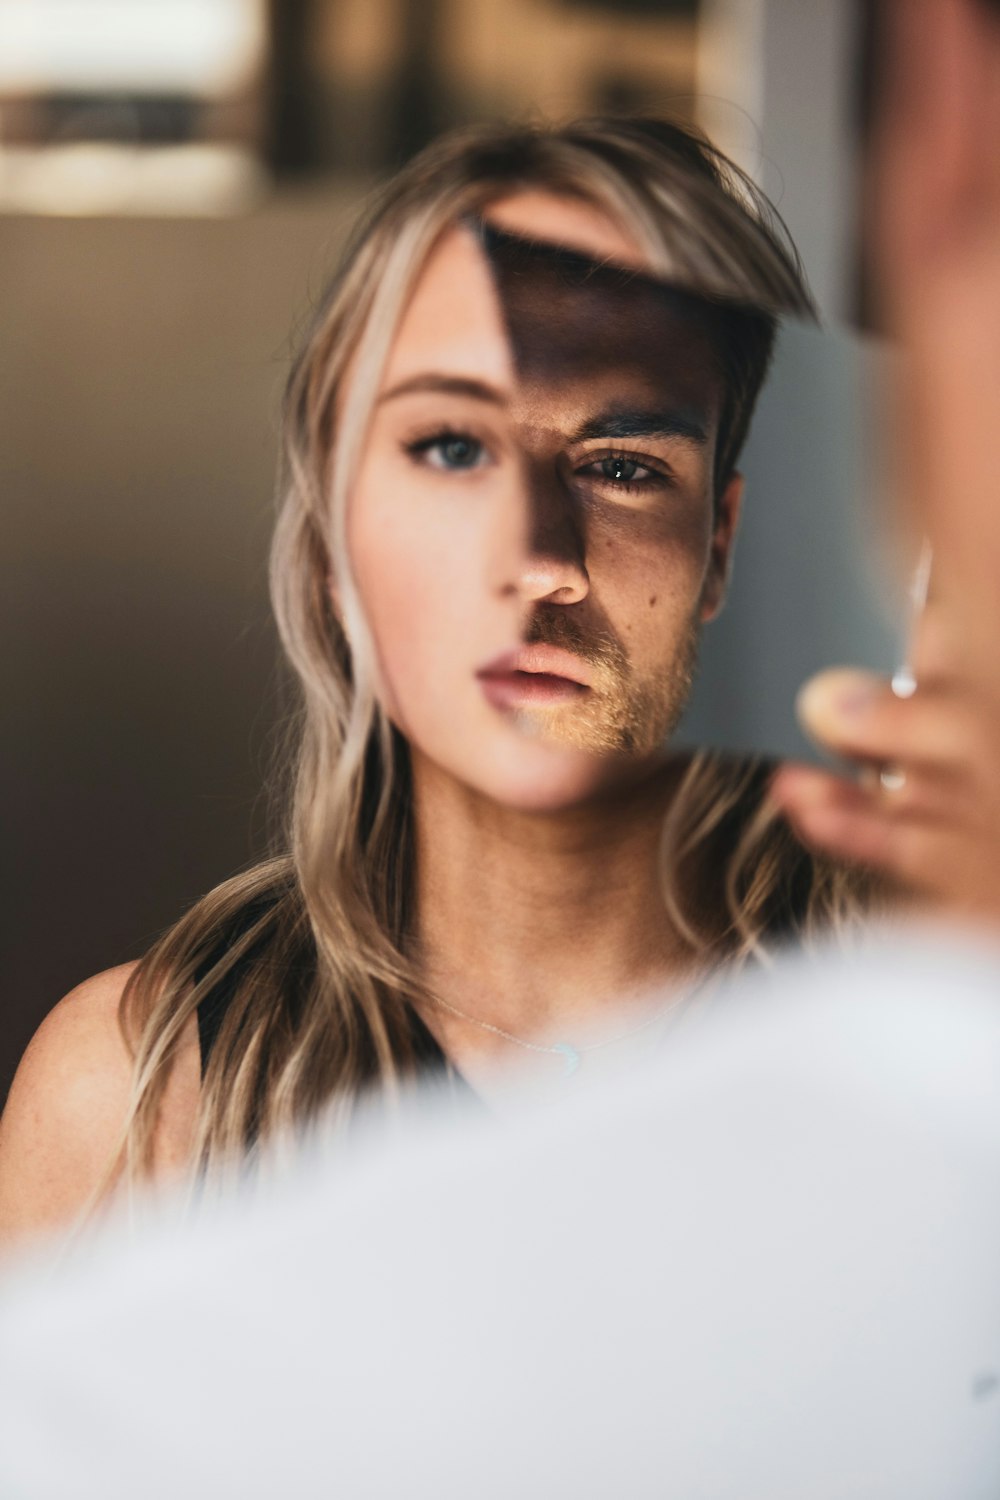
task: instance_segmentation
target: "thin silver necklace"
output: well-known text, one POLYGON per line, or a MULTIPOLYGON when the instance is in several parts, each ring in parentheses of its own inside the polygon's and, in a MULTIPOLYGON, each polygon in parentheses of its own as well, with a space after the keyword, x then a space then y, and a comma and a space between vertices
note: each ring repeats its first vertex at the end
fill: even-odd
POLYGON ((528 1041, 509 1032, 502 1028, 473 1016, 435 995, 430 997, 434 1003, 454 1015, 523 1049, 537 1053, 561 1056, 564 1061, 564 1077, 572 1076, 580 1067, 583 1054, 604 1048, 637 1035, 661 1020, 683 1000, 687 998, 686 990, 665 1007, 636 1026, 624 1032, 586 1045, 576 1046, 567 1042, 561 1042, 546 1046, 528 1041))

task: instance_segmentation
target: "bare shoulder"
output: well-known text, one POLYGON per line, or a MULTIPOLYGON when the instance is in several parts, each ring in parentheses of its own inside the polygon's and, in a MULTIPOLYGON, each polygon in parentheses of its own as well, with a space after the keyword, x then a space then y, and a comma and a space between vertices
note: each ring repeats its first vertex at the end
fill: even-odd
MULTIPOLYGON (((132 1060, 119 1026, 119 1001, 136 964, 130 963, 100 973, 68 993, 43 1020, 21 1060, 0 1124, 0 1239, 18 1236, 71 1220, 89 1201, 107 1171, 116 1150, 131 1094, 132 1060)), ((183 1055, 169 1094, 176 1128, 166 1134, 182 1140, 197 1098, 197 1076, 194 1080, 194 1102, 190 1099, 192 1058, 183 1055)), ((171 1156, 169 1139, 165 1144, 166 1156, 171 1156)))

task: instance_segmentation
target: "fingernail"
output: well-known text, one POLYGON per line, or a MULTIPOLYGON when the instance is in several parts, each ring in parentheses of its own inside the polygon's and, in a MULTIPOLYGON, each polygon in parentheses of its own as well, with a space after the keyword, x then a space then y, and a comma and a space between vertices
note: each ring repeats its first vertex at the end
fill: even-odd
POLYGON ((864 686, 853 686, 837 696, 835 706, 839 712, 848 717, 861 715, 869 710, 878 696, 878 690, 864 686))
POLYGON ((876 702, 881 684, 871 683, 859 675, 843 676, 831 672, 812 679, 800 690, 797 702, 798 715, 807 727, 828 724, 831 718, 846 719, 862 716, 876 702))

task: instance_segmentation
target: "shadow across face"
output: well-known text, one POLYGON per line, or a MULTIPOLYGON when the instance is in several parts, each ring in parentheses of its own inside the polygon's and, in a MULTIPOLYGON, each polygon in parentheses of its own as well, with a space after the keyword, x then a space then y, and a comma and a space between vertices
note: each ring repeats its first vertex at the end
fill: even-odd
POLYGON ((713 404, 717 411, 717 447, 712 459, 716 494, 734 466, 747 431, 755 398, 771 365, 778 320, 762 306, 706 295, 673 278, 666 279, 608 259, 598 259, 566 246, 511 233, 483 219, 468 221, 489 263, 504 314, 515 363, 524 392, 533 394, 542 409, 559 386, 590 384, 650 399, 669 430, 702 437, 713 404))
POLYGON ((471 224, 490 268, 510 345, 516 385, 510 413, 527 505, 526 555, 574 558, 588 584, 578 599, 567 594, 525 600, 522 640, 570 650, 591 666, 591 690, 560 712, 539 713, 529 698, 517 713, 521 729, 596 752, 647 752, 666 739, 683 709, 692 683, 713 524, 719 418, 726 396, 722 317, 706 300, 630 267, 514 233, 481 219, 471 224))
MULTIPOLYGON (((520 379, 531 389, 600 377, 644 384, 652 391, 694 389, 685 377, 685 358, 708 355, 715 321, 712 304, 670 283, 612 261, 595 259, 576 249, 511 233, 483 219, 470 221, 487 258, 501 302, 520 379)), ((696 369, 689 372, 696 382, 703 371, 696 369)))

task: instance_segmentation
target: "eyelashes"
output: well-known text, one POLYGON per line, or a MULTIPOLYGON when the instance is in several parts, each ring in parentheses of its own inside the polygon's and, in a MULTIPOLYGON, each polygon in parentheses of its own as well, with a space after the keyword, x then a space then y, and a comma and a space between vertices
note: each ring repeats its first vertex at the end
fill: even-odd
MULTIPOLYGON (((571 468, 574 478, 585 482, 589 487, 615 494, 639 494, 667 490, 675 486, 674 476, 662 460, 633 451, 610 448, 602 452, 588 452, 583 463, 578 462, 571 468)), ((456 427, 442 427, 404 442, 403 450, 414 464, 447 475, 470 475, 496 464, 497 460, 485 441, 469 430, 456 427)))
POLYGON ((671 472, 663 462, 641 453, 613 449, 599 454, 587 454, 587 463, 575 466, 574 473, 577 477, 584 477, 601 488, 632 494, 672 489, 675 481, 671 472))
POLYGON ((448 428, 442 428, 430 434, 404 443, 404 450, 414 462, 428 468, 444 472, 468 472, 485 467, 494 462, 484 443, 471 432, 448 428))

